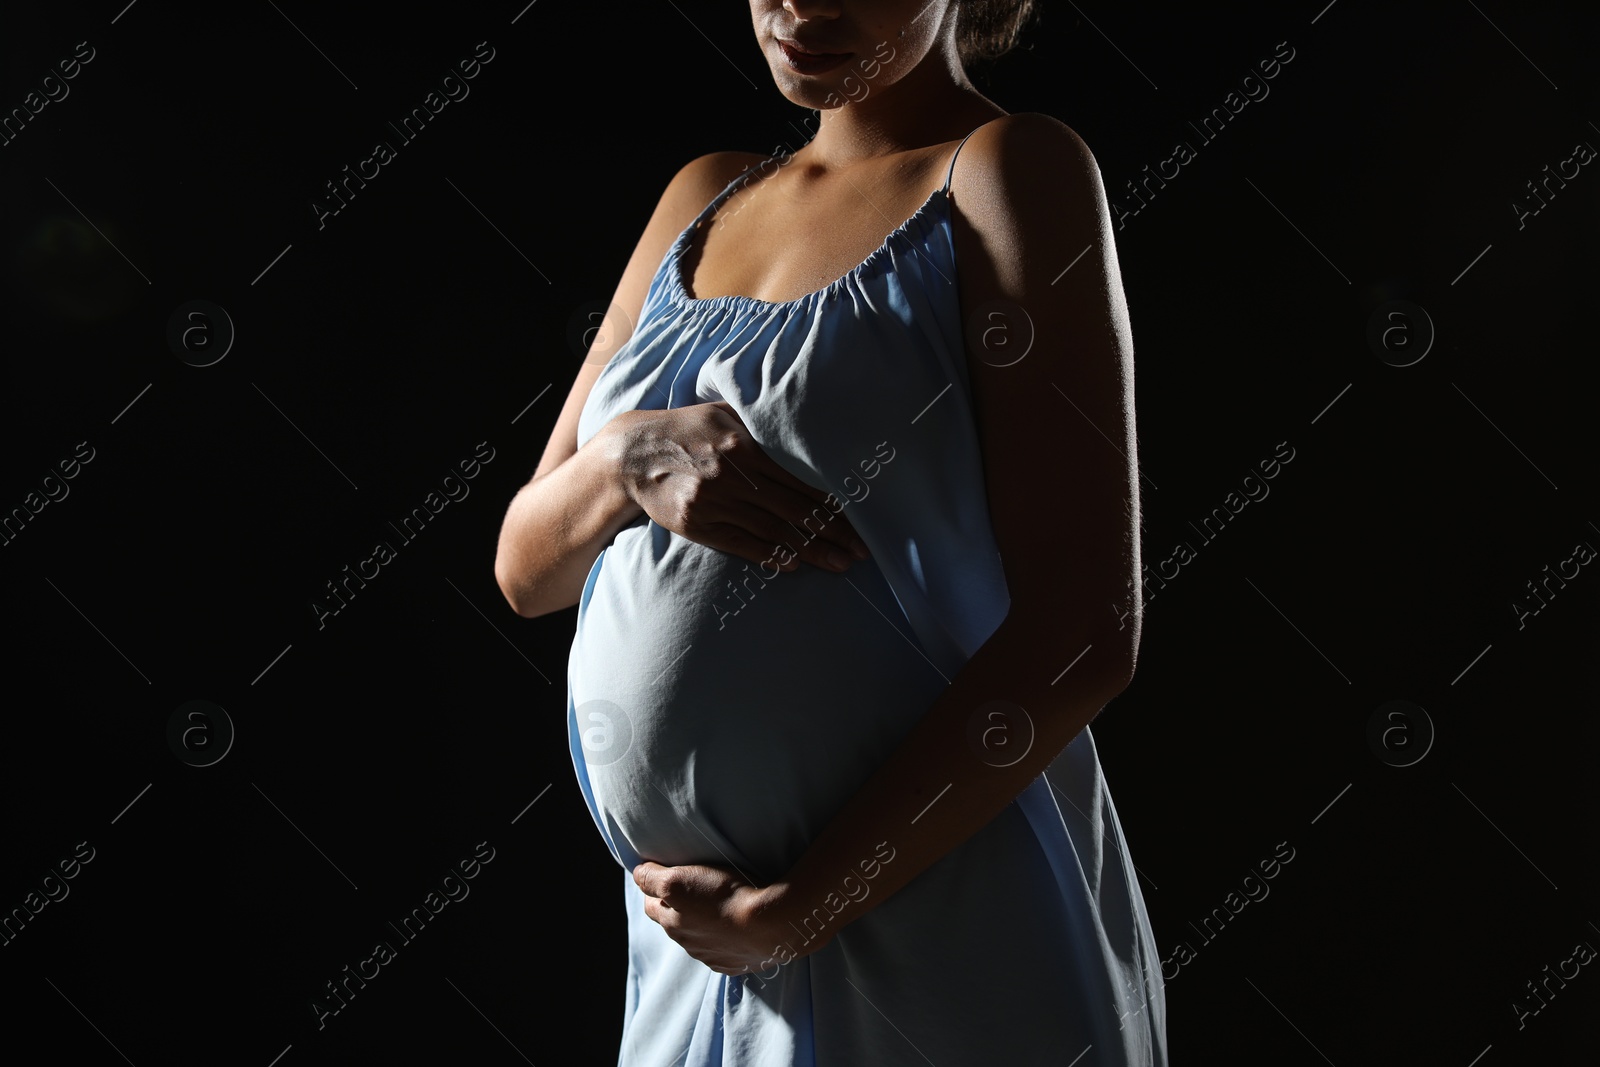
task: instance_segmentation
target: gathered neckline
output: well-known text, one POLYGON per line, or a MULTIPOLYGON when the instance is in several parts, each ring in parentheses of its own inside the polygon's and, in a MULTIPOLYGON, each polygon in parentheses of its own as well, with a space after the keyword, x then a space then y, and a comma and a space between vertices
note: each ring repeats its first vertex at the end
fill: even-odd
POLYGON ((704 298, 695 297, 690 293, 683 275, 682 259, 696 232, 707 218, 741 183, 742 174, 713 199, 679 236, 668 255, 669 300, 680 307, 709 309, 735 307, 769 313, 813 303, 832 296, 891 251, 891 244, 932 212, 937 203, 948 207, 948 187, 935 188, 919 208, 883 240, 879 247, 848 272, 825 287, 788 301, 770 301, 739 294, 728 294, 704 298))

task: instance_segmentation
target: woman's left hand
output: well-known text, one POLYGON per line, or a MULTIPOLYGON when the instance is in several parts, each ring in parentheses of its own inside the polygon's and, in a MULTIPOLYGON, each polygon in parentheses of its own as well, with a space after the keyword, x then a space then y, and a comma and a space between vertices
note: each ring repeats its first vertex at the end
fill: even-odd
POLYGON ((781 956, 784 961, 809 954, 831 938, 815 939, 799 950, 781 951, 795 942, 794 931, 782 917, 779 905, 787 888, 782 882, 763 888, 752 887, 737 871, 706 865, 665 866, 647 861, 634 868, 633 879, 645 895, 644 912, 690 955, 715 971, 730 975, 750 974, 770 968, 781 956))

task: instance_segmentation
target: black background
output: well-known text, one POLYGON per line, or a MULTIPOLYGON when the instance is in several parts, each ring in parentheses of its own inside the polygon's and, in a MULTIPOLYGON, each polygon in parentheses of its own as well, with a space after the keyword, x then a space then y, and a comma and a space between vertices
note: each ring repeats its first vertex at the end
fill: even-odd
MULTIPOLYGON (((5 110, 86 40, 95 57, 1 152, 8 293, 5 514, 87 440, 95 458, 3 548, 7 579, 4 912, 84 840, 96 856, 0 953, 8 1043, 77 1063, 614 1062, 624 999, 623 883, 575 788, 564 726, 564 672, 574 613, 519 620, 497 590, 491 565, 504 506, 531 474, 580 359, 572 338, 607 299, 666 180, 699 153, 798 143, 739 5, 521 3, 330 12, 305 5, 113 3, 5 17, 5 110), (496 856, 424 933, 320 1031, 308 1002, 482 840, 496 856), (470 488, 322 629, 310 604, 484 440, 495 452, 470 488), (455 102, 320 229, 310 203, 483 40, 495 55, 455 102), (187 767, 166 740, 173 710, 197 698, 224 707, 238 735, 220 763, 187 767), (223 306, 237 335, 221 362, 195 368, 168 348, 168 320, 192 299, 223 306)), ((1582 942, 1599 947, 1594 788, 1598 576, 1587 566, 1519 628, 1512 602, 1583 542, 1599 547, 1591 377, 1599 176, 1592 162, 1518 228, 1525 183, 1599 138, 1593 17, 1576 5, 1339 3, 1232 7, 1048 4, 1024 48, 975 78, 1005 108, 1055 114, 1094 149, 1110 196, 1188 139, 1199 155, 1116 234, 1137 349, 1146 563, 1189 541, 1197 556, 1149 600, 1138 678, 1094 726, 1163 954, 1193 948, 1166 986, 1173 1063, 1570 1063, 1592 1033, 1600 982, 1591 964, 1519 1028, 1513 1001, 1582 942), (1367 342, 1369 320, 1393 299, 1424 307, 1437 335, 1421 362, 1396 368, 1367 342), (1190 528, 1285 440, 1296 457, 1213 544, 1190 528), (1285 40, 1295 56, 1210 145, 1188 129, 1285 40), (1212 942, 1193 928, 1283 841, 1296 857, 1212 942), (1424 758, 1390 767, 1366 734, 1375 709, 1394 699, 1426 708, 1433 739, 1414 715, 1386 750, 1424 758)), ((1052 422, 1076 417, 1049 393, 1030 412, 1047 472, 1052 422)))

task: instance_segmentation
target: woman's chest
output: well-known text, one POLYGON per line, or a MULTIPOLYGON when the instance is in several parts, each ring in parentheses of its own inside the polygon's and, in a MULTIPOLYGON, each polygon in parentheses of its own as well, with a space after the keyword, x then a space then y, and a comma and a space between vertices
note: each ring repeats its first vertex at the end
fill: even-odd
POLYGON ((681 284, 687 293, 702 300, 735 294, 765 304, 787 304, 824 289, 870 260, 893 235, 904 230, 912 218, 926 211, 942 191, 919 166, 909 173, 876 171, 866 174, 844 175, 805 187, 799 179, 787 179, 778 164, 768 161, 765 166, 777 172, 742 183, 690 230, 681 264, 681 284))

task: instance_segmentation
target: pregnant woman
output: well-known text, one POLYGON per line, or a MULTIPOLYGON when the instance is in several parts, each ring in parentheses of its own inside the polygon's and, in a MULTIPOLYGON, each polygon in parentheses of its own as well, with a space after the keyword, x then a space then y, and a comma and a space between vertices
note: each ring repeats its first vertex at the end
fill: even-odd
POLYGON ((575 775, 600 833, 622 867, 629 942, 621 1065, 1165 1065, 1165 1013, 1157 949, 1088 724, 1132 678, 1141 616, 1132 344, 1105 195, 1093 156, 1069 128, 1044 114, 1008 114, 972 88, 963 64, 1010 47, 1030 5, 989 0, 751 1, 756 41, 782 94, 821 115, 810 142, 774 158, 729 151, 691 161, 670 182, 636 248, 532 479, 510 503, 495 570, 512 608, 527 618, 578 605, 567 696, 575 775))

